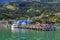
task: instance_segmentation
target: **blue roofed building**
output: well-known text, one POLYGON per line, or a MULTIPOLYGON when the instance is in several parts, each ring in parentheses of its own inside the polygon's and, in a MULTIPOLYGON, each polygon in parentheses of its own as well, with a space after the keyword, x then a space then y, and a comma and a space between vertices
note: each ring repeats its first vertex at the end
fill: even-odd
POLYGON ((18 20, 17 23, 17 25, 21 25, 24 24, 29 25, 30 21, 28 20, 18 20))

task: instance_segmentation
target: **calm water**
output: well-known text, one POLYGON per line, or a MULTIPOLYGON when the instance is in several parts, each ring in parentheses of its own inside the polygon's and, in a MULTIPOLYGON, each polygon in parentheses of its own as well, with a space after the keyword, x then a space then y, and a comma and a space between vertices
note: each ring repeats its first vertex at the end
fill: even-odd
POLYGON ((17 29, 13 30, 7 29, 3 29, 1 30, 0 31, 0 40, 60 40, 60 31, 38 31, 34 30, 22 29, 17 29))

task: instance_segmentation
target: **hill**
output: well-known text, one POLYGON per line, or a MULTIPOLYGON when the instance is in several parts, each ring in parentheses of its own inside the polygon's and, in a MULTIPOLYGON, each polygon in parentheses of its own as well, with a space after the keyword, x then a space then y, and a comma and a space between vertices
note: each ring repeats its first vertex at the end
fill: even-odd
POLYGON ((5 3, 7 4, 0 5, 0 20, 5 19, 14 19, 27 16, 31 17, 40 16, 41 14, 50 15, 54 15, 56 13, 60 13, 59 9, 60 11, 60 3, 46 3, 34 2, 19 2, 21 3, 17 2, 11 2, 9 3, 5 3))

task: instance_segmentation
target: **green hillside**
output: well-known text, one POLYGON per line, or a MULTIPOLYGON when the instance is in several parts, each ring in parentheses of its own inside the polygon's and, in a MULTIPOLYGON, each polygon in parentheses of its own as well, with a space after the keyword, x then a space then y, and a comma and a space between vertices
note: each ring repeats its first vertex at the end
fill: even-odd
POLYGON ((15 2, 10 2, 12 3, 3 4, 5 5, 0 5, 0 20, 5 19, 17 19, 18 18, 27 16, 32 17, 40 16, 44 14, 45 15, 50 15, 48 16, 52 15, 55 15, 56 13, 60 13, 60 3, 46 3, 34 2, 23 2, 19 3, 15 2))

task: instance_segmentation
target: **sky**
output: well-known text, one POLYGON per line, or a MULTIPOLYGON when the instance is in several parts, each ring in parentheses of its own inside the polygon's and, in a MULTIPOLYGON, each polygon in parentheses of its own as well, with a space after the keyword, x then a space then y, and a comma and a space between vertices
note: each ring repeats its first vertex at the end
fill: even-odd
MULTIPOLYGON (((9 2, 16 2, 16 0, 0 0, 0 4, 10 3, 9 2)), ((17 0, 18 1, 18 0, 17 0)), ((20 0, 19 0, 20 1, 20 0)))
MULTIPOLYGON (((32 0, 0 0, 0 4, 3 4, 11 2, 17 2, 26 1, 30 1, 32 0)), ((52 2, 60 2, 60 0, 38 0, 37 1, 44 2, 49 2, 47 1, 52 2)), ((36 1, 37 0, 35 0, 32 1, 36 1)))

